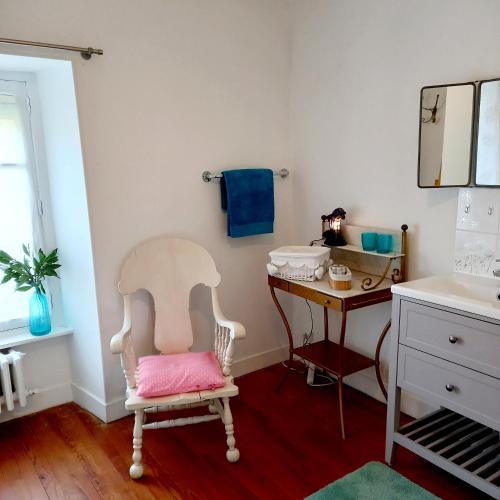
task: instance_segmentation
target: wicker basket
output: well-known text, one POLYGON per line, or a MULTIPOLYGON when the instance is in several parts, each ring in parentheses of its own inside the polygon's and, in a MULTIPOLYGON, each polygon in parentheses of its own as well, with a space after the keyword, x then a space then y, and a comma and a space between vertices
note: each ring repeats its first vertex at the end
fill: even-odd
POLYGON ((268 272, 270 275, 292 280, 307 281, 312 281, 322 278, 326 268, 329 263, 330 249, 318 246, 285 246, 271 252, 269 254, 271 261, 267 266, 268 272))

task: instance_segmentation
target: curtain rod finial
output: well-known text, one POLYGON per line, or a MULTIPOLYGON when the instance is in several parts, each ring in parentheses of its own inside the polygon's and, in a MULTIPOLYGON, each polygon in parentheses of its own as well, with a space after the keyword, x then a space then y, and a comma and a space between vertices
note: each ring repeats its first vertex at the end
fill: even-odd
POLYGON ((93 50, 90 46, 87 50, 83 51, 80 52, 82 58, 86 60, 90 60, 92 56, 93 52, 93 50))

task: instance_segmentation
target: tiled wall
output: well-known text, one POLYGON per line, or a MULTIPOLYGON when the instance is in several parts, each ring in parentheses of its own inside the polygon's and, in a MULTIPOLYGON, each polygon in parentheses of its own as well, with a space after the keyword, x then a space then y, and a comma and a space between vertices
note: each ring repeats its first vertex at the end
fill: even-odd
POLYGON ((500 257, 500 191, 496 189, 480 188, 461 188, 459 192, 457 212, 454 266, 454 271, 469 273, 491 277, 493 269, 500 268, 500 264, 494 261, 500 257))

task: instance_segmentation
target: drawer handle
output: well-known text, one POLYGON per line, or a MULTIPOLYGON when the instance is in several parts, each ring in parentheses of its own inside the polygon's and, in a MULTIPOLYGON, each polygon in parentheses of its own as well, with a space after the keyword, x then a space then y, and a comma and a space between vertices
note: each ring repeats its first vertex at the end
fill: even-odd
POLYGON ((450 384, 446 384, 446 386, 445 386, 447 391, 450 392, 454 391, 455 388, 454 385, 450 384))
POLYGON ((325 304, 331 304, 331 302, 328 298, 326 301, 325 299, 325 304))
POLYGON ((451 344, 455 344, 458 340, 459 339, 455 336, 452 335, 448 337, 450 338, 448 339, 451 344))

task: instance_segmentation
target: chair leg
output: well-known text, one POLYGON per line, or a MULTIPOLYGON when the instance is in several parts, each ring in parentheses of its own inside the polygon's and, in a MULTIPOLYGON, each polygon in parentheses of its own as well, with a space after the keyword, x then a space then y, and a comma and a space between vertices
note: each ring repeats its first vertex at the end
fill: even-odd
POLYGON ((239 450, 235 447, 234 428, 232 414, 230 409, 229 398, 225 397, 226 398, 222 398, 224 407, 223 414, 223 420, 227 436, 227 443, 228 449, 226 453, 226 457, 229 462, 236 462, 240 459, 240 454, 239 450))
POLYGON ((142 447, 142 439, 143 429, 142 427, 144 419, 144 409, 135 410, 135 422, 133 432, 133 452, 132 457, 133 463, 130 468, 129 473, 132 479, 138 479, 143 476, 142 453, 141 449, 142 447))

